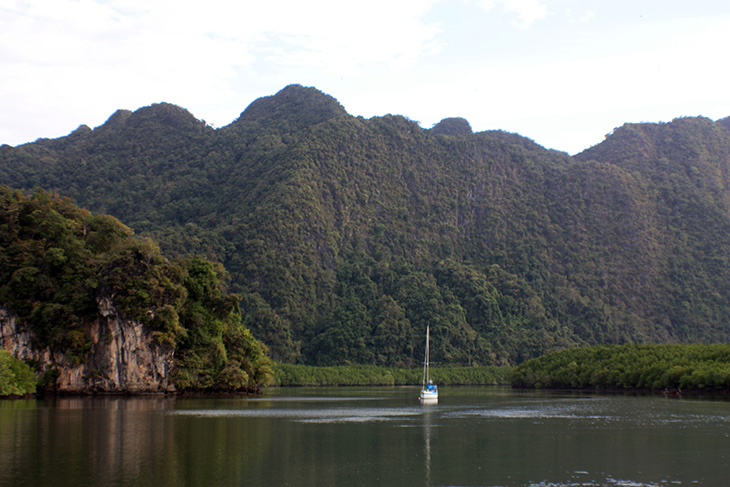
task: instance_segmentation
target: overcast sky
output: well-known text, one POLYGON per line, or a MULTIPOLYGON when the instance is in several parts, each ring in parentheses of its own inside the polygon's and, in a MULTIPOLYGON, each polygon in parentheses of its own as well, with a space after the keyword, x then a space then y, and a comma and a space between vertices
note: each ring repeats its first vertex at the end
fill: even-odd
POLYGON ((373 0, 354 2, 339 0, 169 0, 0 0, 0 142, 12 145, 66 135, 82 124, 99 127, 116 109, 133 109, 163 101, 179 105, 217 128, 229 124, 255 99, 273 94, 292 82, 315 87, 336 98, 350 114, 367 118, 390 113, 404 115, 428 129, 444 117, 464 116, 476 131, 500 129, 521 134, 546 147, 576 153, 601 141, 608 132, 625 122, 660 122, 683 116, 703 115, 714 120, 730 116, 730 2, 724 0, 373 0))

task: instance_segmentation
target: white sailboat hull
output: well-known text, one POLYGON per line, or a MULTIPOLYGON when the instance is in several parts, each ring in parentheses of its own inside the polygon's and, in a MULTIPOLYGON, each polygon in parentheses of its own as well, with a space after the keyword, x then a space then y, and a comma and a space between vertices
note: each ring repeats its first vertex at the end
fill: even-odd
POLYGON ((426 390, 425 389, 420 391, 420 400, 423 402, 434 402, 438 400, 438 391, 426 390))

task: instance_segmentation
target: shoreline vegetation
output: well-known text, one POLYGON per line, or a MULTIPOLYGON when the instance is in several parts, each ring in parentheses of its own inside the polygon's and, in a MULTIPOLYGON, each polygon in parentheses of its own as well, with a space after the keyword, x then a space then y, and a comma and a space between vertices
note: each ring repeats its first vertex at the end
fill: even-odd
MULTIPOLYGON (((574 348, 550 353, 527 361, 516 367, 507 366, 435 367, 431 370, 433 380, 440 385, 453 386, 509 385, 518 389, 564 390, 604 392, 640 392, 676 394, 730 394, 730 344, 622 344, 574 348)), ((271 365, 272 380, 268 387, 309 387, 368 386, 377 387, 419 385, 421 381, 421 369, 363 365, 319 366, 275 363, 271 365)), ((32 396, 36 389, 30 387, 29 376, 30 368, 22 362, 12 358, 9 353, 0 351, 0 386, 10 379, 22 379, 24 387, 17 387, 6 384, 0 388, 0 397, 32 396)), ((225 391, 201 390, 201 394, 227 393, 225 391)), ((197 394, 193 389, 172 394, 197 394)))
MULTIPOLYGON (((385 386, 420 385, 422 380, 422 368, 411 368, 411 369, 370 365, 314 366, 286 364, 277 364, 272 366, 273 378, 272 386, 288 387, 293 386, 385 386)), ((474 366, 455 367, 444 366, 431 368, 431 378, 440 385, 509 385, 513 369, 509 366, 474 366)))
POLYGON ((554 352, 526 361, 515 368, 512 377, 512 386, 516 388, 588 390, 611 391, 650 391, 670 393, 730 393, 730 343, 717 344, 630 344, 583 347, 554 352))
MULTIPOLYGON (((377 387, 400 386, 420 386, 422 370, 369 365, 316 366, 285 364, 275 364, 271 366, 273 374, 272 380, 268 387, 314 387, 368 386, 377 387)), ((507 366, 475 366, 473 367, 437 367, 431 369, 431 376, 439 385, 468 386, 509 385, 513 367, 507 366)), ((46 391, 39 385, 36 394, 36 383, 27 379, 33 376, 30 366, 21 361, 13 358, 8 352, 0 351, 0 356, 13 363, 14 371, 19 369, 24 372, 22 385, 15 383, 16 375, 11 376, 2 373, 10 371, 9 367, 0 371, 0 398, 25 398, 42 396, 46 391), (7 387, 2 386, 7 382, 7 387)), ((192 390, 188 389, 170 393, 154 393, 134 394, 89 392, 88 395, 178 395, 182 396, 250 394, 250 391, 237 391, 208 389, 192 390)), ((258 393, 265 394, 265 388, 258 393)), ((21 374, 16 374, 20 380, 21 374)))
MULTIPOLYGON (((730 393, 730 344, 623 344, 573 348, 549 353, 516 366, 436 367, 431 370, 434 381, 441 385, 508 385, 520 389, 542 389, 611 392, 651 392, 703 394, 708 393, 730 393)), ((422 370, 359 365, 321 367, 301 365, 277 364, 272 367, 273 377, 272 386, 379 386, 420 384, 422 370)))

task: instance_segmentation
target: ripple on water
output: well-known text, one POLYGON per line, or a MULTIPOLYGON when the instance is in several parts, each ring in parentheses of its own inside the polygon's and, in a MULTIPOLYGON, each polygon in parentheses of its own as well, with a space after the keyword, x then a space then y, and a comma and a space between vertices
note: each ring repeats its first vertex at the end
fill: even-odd
MULTIPOLYGON (((682 485, 680 481, 665 479, 653 482, 645 482, 626 479, 619 479, 603 474, 597 476, 587 471, 577 470, 570 475, 570 480, 562 482, 553 482, 545 480, 538 482, 533 482, 526 484, 526 487, 665 487, 677 485, 682 485)), ((692 481, 687 484, 697 485, 699 481, 692 481)))
POLYGON ((201 417, 208 418, 281 418, 300 422, 317 423, 385 421, 400 418, 419 415, 420 411, 416 409, 370 408, 336 408, 316 409, 279 408, 275 409, 236 409, 182 410, 171 412, 172 415, 201 417))

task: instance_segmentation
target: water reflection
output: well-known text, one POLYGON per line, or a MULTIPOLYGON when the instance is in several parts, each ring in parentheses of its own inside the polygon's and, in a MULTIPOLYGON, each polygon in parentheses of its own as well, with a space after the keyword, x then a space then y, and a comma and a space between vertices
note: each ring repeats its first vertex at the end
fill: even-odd
POLYGON ((435 405, 424 405, 422 410, 424 438, 425 473, 426 475, 426 485, 428 486, 432 485, 431 478, 431 431, 433 427, 435 419, 435 405))
POLYGON ((148 459, 156 456, 165 447, 164 424, 159 413, 170 407, 170 400, 163 398, 110 398, 97 399, 87 398, 63 398, 45 401, 25 401, 8 416, 6 407, 0 410, 0 436, 3 440, 0 452, 0 485, 63 485, 63 478, 73 478, 87 482, 93 479, 97 485, 110 484, 113 478, 137 478, 148 465, 148 459))

